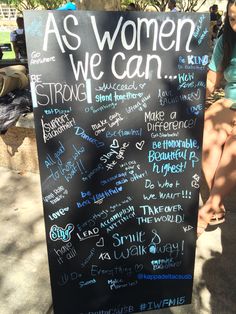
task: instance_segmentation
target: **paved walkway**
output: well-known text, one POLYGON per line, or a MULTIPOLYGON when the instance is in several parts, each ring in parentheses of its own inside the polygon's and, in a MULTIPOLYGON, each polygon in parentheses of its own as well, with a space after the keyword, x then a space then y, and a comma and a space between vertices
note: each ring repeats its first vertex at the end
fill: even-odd
MULTIPOLYGON (((1 234, 0 249, 0 314, 53 314, 48 269, 43 214, 40 190, 39 175, 31 173, 19 173, 0 167, 0 230, 1 234)), ((207 313, 218 314, 236 314, 236 269, 235 265, 236 259, 236 222, 235 195, 227 200, 227 221, 219 228, 213 228, 200 237, 197 243, 193 300, 191 305, 157 311, 149 311, 150 314, 158 313, 163 314, 203 314, 207 313)))

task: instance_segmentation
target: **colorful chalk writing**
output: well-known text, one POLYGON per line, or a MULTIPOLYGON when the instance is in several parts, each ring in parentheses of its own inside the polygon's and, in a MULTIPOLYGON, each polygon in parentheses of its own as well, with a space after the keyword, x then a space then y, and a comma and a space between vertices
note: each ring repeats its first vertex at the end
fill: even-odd
POLYGON ((187 304, 191 302, 198 202, 205 89, 206 69, 209 59, 207 53, 208 14, 175 13, 51 11, 24 12, 31 84, 39 158, 50 273, 54 310, 54 314, 120 314, 140 312, 187 304))

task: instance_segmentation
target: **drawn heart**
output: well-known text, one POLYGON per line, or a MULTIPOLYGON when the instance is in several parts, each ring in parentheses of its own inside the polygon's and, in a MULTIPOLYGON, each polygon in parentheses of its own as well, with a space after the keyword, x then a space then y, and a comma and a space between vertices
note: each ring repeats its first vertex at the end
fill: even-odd
POLYGON ((194 97, 192 97, 196 100, 198 100, 200 97, 200 90, 198 89, 196 93, 193 94, 194 97))
POLYGON ((138 272, 142 271, 143 269, 143 264, 136 264, 135 267, 135 271, 138 272))
POLYGON ((97 243, 96 241, 96 246, 99 247, 103 247, 104 245, 104 239, 102 236, 97 243))
POLYGON ((144 140, 140 142, 137 142, 136 144, 136 148, 140 150, 142 150, 143 146, 145 142, 144 140))
POLYGON ((114 139, 111 145, 109 146, 112 148, 119 148, 119 144, 117 139, 114 139))
POLYGON ((95 144, 97 148, 101 147, 105 145, 103 142, 95 142, 95 144))

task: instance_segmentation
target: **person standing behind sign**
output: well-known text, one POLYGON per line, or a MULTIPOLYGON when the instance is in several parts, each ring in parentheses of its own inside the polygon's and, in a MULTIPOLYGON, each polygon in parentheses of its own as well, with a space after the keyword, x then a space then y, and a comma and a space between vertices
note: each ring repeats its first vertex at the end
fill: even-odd
POLYGON ((177 8, 176 7, 176 1, 174 0, 169 0, 168 3, 168 7, 171 12, 178 12, 177 8))
POLYGON ((236 184, 236 0, 228 0, 227 8, 223 33, 217 41, 212 56, 207 77, 207 96, 214 92, 215 89, 219 87, 223 78, 226 80, 225 91, 225 97, 217 101, 206 110, 205 115, 203 142, 203 148, 202 169, 210 192, 209 197, 206 202, 200 209, 198 215, 198 220, 197 233, 199 237, 205 230, 208 224, 218 224, 225 221, 225 212, 223 202, 226 195, 233 189, 236 184))
POLYGON ((135 3, 129 3, 126 9, 126 11, 137 11, 137 9, 135 3))
POLYGON ((210 7, 210 24, 211 40, 214 47, 214 43, 218 35, 218 32, 222 24, 222 20, 221 15, 218 11, 218 6, 219 5, 215 4, 210 7))
MULTIPOLYGON (((219 5, 215 4, 211 6, 210 9, 210 20, 213 21, 217 21, 215 22, 221 21, 221 17, 220 13, 218 11, 218 6, 219 5)), ((221 24, 223 22, 220 22, 220 23, 221 24)))
POLYGON ((15 52, 15 57, 17 60, 22 59, 27 59, 26 44, 24 28, 24 22, 23 17, 17 17, 16 21, 17 25, 18 28, 10 33, 10 40, 12 44, 14 52, 15 52))

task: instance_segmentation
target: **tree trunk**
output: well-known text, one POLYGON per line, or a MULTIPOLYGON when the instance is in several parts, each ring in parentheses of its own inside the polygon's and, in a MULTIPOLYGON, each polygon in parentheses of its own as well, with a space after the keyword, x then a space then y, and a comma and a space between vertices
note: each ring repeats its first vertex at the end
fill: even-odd
POLYGON ((120 0, 81 0, 79 1, 77 0, 76 3, 78 9, 81 10, 97 10, 112 11, 116 11, 120 10, 121 6, 120 5, 120 0))

